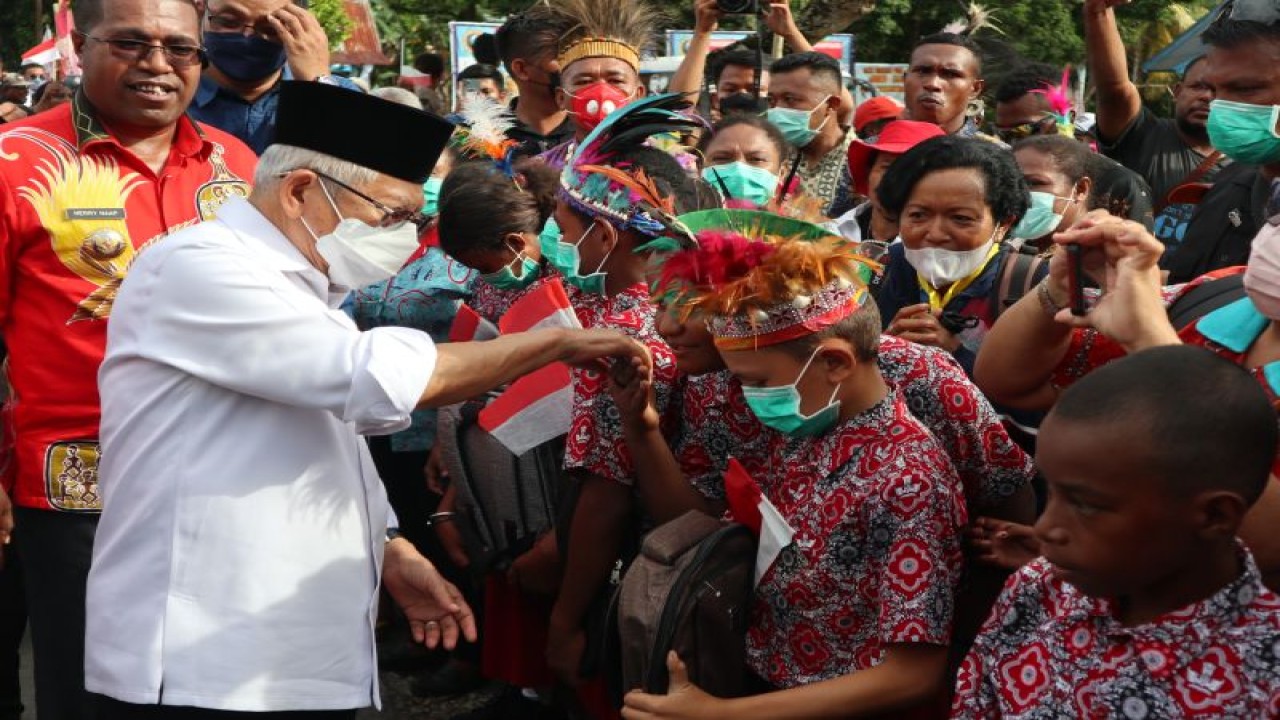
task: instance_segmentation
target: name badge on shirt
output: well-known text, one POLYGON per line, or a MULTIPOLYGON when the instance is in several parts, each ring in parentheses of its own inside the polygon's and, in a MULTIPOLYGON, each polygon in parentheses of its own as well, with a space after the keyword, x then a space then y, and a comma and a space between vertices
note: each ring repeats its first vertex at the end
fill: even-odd
POLYGON ((67 208, 64 212, 65 220, 71 221, 78 220, 126 220, 126 213, 123 207, 117 208, 67 208))

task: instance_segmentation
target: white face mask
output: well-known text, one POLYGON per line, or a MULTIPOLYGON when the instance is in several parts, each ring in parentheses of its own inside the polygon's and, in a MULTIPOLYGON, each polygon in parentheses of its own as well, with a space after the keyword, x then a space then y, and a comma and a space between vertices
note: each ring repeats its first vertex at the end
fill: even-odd
POLYGON ((302 224, 316 241, 316 250, 329 265, 328 276, 333 284, 354 290, 385 280, 395 275, 419 246, 417 227, 409 221, 396 228, 375 227, 358 220, 343 218, 324 183, 320 181, 321 188, 340 221, 333 231, 322 236, 317 235, 303 217, 302 224))
POLYGON ((905 258, 920 275, 935 289, 944 288, 972 274, 984 265, 996 239, 994 232, 992 237, 980 246, 968 251, 957 251, 929 246, 913 249, 904 244, 905 258))

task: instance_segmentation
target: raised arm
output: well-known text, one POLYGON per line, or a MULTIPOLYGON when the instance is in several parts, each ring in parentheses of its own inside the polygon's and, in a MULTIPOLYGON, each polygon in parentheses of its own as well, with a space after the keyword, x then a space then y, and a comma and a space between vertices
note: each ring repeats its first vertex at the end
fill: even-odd
POLYGON ((640 359, 646 373, 650 362, 647 349, 639 343, 615 331, 601 329, 581 330, 548 329, 505 336, 487 342, 442 344, 438 346, 435 368, 419 402, 419 407, 437 407, 467 400, 554 362, 563 362, 573 365, 586 366, 610 357, 640 359))
POLYGON ((1129 77, 1126 51, 1118 29, 1114 8, 1118 5, 1127 4, 1130 0, 1085 0, 1083 17, 1088 63, 1097 91, 1098 108, 1097 117, 1099 136, 1107 143, 1115 142, 1139 115, 1142 105, 1138 90, 1129 77))
POLYGON ((696 104, 703 87, 707 58, 710 51, 711 35, 717 28, 721 15, 717 5, 717 0, 695 0, 695 26, 694 33, 681 63, 669 84, 669 92, 684 92, 688 100, 696 104))

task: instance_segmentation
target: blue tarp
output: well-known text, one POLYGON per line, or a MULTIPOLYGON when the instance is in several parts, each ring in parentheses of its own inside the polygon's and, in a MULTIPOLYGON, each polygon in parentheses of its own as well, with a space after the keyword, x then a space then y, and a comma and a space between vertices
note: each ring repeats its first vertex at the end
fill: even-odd
POLYGON ((1143 63, 1142 67, 1143 73, 1160 72, 1174 72, 1181 73, 1189 62, 1205 53, 1205 48, 1200 39, 1201 33, 1218 14, 1224 2, 1213 10, 1207 13, 1191 27, 1176 38, 1167 46, 1143 63))

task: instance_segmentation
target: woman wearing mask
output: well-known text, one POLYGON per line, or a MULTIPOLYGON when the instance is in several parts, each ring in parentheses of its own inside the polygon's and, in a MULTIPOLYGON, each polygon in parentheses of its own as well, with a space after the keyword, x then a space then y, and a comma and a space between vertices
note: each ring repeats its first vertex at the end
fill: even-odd
MULTIPOLYGON (((970 376, 981 341, 1003 308, 1002 273, 1015 251, 1006 241, 1029 206, 1029 190, 1010 153, 984 140, 946 136, 928 140, 905 153, 887 170, 876 192, 886 212, 899 218, 901 242, 893 243, 884 257, 884 280, 877 297, 887 333, 952 352, 970 376)), ((1037 278, 1048 271, 1043 262, 1033 269, 1037 278)))
POLYGON ((1084 145, 1072 139, 1059 136, 1037 136, 1019 142, 1014 149, 1015 159, 1030 190, 1030 204, 1026 213, 1014 228, 1012 237, 1034 245, 1040 251, 1048 250, 1052 245, 1052 234, 1070 227, 1087 212, 1087 205, 1094 182, 1089 175, 1089 151, 1084 145))
POLYGON ((777 200, 779 186, 782 181, 783 161, 788 149, 786 141, 778 129, 762 117, 744 114, 734 114, 716 124, 712 133, 705 136, 700 143, 698 149, 703 158, 702 178, 720 193, 726 207, 741 209, 755 209, 770 206, 777 200))

